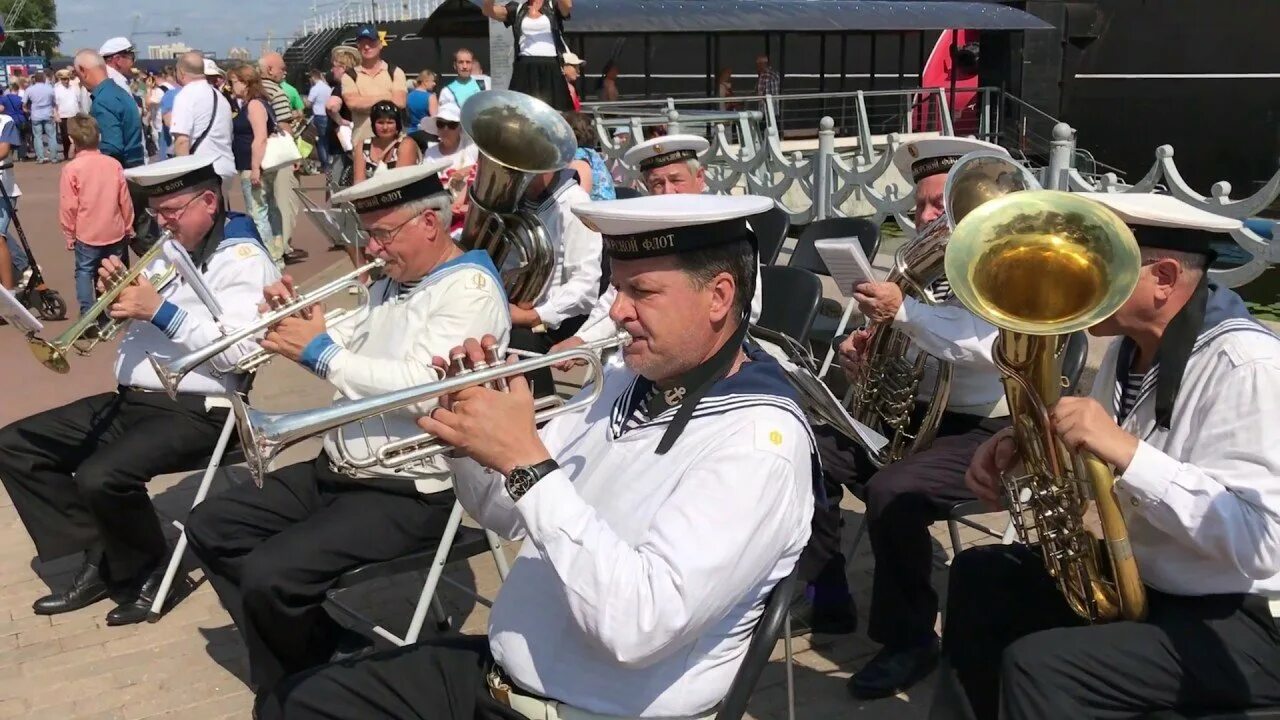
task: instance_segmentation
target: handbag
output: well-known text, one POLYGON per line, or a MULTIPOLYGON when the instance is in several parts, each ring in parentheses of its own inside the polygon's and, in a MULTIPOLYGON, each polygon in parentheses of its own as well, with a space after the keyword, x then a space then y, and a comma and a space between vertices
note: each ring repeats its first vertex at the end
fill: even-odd
POLYGON ((291 134, 280 132, 268 137, 261 165, 262 172, 268 172, 301 161, 302 157, 297 144, 291 134))

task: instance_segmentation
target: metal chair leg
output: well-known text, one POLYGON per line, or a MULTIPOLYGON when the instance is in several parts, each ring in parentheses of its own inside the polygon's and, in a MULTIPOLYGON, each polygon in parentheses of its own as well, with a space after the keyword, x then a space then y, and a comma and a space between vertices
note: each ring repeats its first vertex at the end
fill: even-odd
MULTIPOLYGON (((833 337, 839 337, 846 329, 856 303, 853 299, 849 299, 846 305, 840 322, 833 337)), ((818 374, 819 379, 824 378, 829 370, 835 357, 836 347, 833 341, 826 354, 818 374)))
POLYGON ((795 691, 793 657, 791 619, 788 611, 784 620, 784 635, 783 633, 788 709, 788 720, 795 720, 796 715, 795 708, 795 691))
MULTIPOLYGON (((169 561, 164 578, 150 609, 147 620, 151 623, 158 622, 162 615, 162 611, 182 562, 187 545, 187 538, 185 534, 185 527, 179 524, 181 531, 169 561)), ((232 434, 235 429, 235 415, 229 413, 203 476, 192 505, 193 509, 204 501, 219 468, 232 434)))
POLYGON ((379 627, 375 627, 374 631, 388 640, 400 646, 412 644, 417 640, 449 556, 454 539, 461 524, 463 509, 460 503, 455 501, 448 521, 444 530, 427 576, 421 591, 408 629, 403 639, 399 638, 379 627))

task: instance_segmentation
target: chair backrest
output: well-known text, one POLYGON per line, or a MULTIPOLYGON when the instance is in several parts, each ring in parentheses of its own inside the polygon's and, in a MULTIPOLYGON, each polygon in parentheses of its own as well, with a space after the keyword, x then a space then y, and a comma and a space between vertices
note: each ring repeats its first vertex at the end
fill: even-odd
POLYGON ((1088 352, 1088 335, 1083 331, 1073 332, 1068 339, 1064 354, 1062 369, 1062 374, 1068 383, 1063 394, 1068 395, 1074 394, 1086 363, 1088 352))
POLYGON ((789 214, 783 209, 775 205, 770 210, 750 218, 749 223, 757 238, 759 247, 759 262, 761 266, 774 265, 786 239, 790 226, 789 214))
MULTIPOLYGON (((823 260, 814 247, 814 242, 823 239, 856 237, 869 261, 874 262, 879 242, 879 227, 868 218, 830 218, 810 223, 800 235, 788 262, 788 266, 804 268, 820 275, 830 276, 823 260)), ((841 292, 846 292, 850 289, 842 288, 841 292)))
POLYGON ((807 270, 795 267, 767 265, 760 267, 762 302, 761 314, 756 324, 764 328, 786 335, 802 345, 807 342, 809 333, 817 315, 823 292, 822 283, 818 276, 807 270))
POLYGON ((617 185, 615 188, 615 196, 618 200, 637 198, 643 195, 639 190, 628 186, 617 185))
POLYGON ((763 612, 749 642, 747 651, 716 716, 716 720, 740 720, 744 715, 751 695, 783 631, 788 611, 798 584, 798 566, 790 575, 777 583, 769 595, 763 612))

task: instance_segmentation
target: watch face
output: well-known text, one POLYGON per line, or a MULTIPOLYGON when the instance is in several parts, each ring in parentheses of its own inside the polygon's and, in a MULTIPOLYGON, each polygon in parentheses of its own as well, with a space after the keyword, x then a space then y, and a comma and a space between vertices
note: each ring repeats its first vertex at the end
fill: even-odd
POLYGON ((514 486, 526 486, 534 480, 535 476, 531 469, 527 467, 518 467, 512 470, 510 478, 510 483, 514 486))

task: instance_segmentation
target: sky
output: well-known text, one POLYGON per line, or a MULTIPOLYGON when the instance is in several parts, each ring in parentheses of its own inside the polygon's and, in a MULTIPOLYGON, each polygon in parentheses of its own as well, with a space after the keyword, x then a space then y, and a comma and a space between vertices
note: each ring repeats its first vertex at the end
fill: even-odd
POLYGON ((110 36, 129 36, 139 50, 139 57, 146 58, 146 46, 183 42, 193 48, 212 52, 219 57, 225 57, 230 47, 245 47, 255 56, 260 53, 263 38, 271 31, 274 45, 283 46, 309 15, 311 3, 307 0, 220 0, 210 3, 167 0, 133 0, 109 2, 102 0, 57 0, 58 28, 62 32, 60 49, 68 55, 85 46, 96 49, 110 36), (145 33, 170 29, 180 27, 183 33, 176 37, 145 33), (129 9, 116 14, 103 11, 109 6, 129 9), (137 35, 131 35, 137 15, 137 35))

